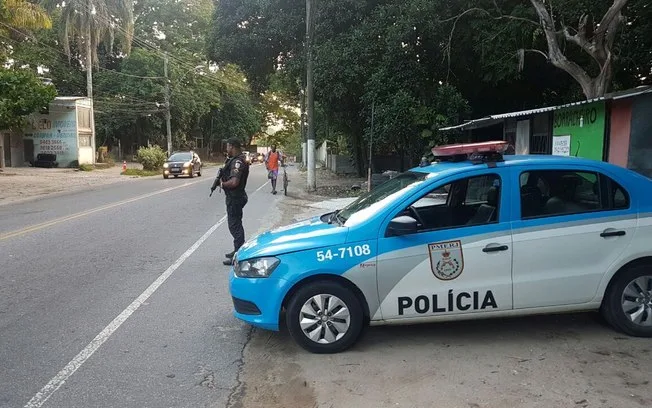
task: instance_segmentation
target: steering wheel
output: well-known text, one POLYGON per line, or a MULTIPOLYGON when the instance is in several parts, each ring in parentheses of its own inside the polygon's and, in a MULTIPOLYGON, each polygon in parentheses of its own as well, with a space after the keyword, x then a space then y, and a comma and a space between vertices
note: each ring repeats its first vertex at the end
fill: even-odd
POLYGON ((420 226, 426 225, 425 224, 423 220, 419 214, 413 206, 409 206, 408 209, 413 218, 415 218, 420 226))

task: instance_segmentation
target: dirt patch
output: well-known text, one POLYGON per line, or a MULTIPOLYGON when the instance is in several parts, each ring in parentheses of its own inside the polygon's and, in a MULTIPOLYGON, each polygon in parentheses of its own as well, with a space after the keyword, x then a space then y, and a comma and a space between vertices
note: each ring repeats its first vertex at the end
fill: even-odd
MULTIPOLYGON (((25 167, 0 169, 0 205, 20 202, 51 194, 76 191, 119 182, 127 182, 134 179, 120 175, 121 166, 115 166, 107 169, 98 169, 91 171, 80 171, 76 169, 52 169, 25 167)), ((132 162, 128 167, 134 168, 141 166, 132 162)))
POLYGON ((316 183, 317 191, 309 193, 306 191, 307 181, 307 171, 293 166, 288 171, 291 183, 288 190, 295 197, 315 201, 320 199, 348 197, 357 197, 366 187, 366 179, 355 176, 347 175, 338 175, 326 169, 316 169, 316 183))
POLYGON ((240 376, 242 387, 238 401, 232 406, 246 408, 264 408, 273 407, 296 408, 308 408, 316 406, 317 400, 314 388, 314 382, 309 383, 305 376, 301 365, 296 362, 290 361, 278 362, 279 357, 291 353, 293 346, 290 342, 281 343, 275 340, 274 335, 268 332, 259 332, 255 331, 243 354, 244 361, 243 370, 240 376))

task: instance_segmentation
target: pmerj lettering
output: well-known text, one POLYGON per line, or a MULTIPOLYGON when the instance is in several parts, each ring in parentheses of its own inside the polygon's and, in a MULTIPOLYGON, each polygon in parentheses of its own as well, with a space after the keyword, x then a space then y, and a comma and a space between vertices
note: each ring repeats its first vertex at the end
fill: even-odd
POLYGON ((440 298, 438 294, 426 295, 421 295, 414 298, 406 296, 398 297, 398 314, 403 315, 412 311, 418 314, 439 313, 459 311, 478 310, 484 310, 488 308, 497 309, 498 307, 496 300, 491 290, 485 291, 483 295, 477 291, 471 293, 465 292, 454 293, 452 289, 448 293, 440 298))

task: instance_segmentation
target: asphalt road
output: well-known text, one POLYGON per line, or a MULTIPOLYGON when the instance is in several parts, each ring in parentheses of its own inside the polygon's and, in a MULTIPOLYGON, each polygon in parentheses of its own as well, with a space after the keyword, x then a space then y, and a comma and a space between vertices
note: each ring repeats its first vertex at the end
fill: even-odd
MULTIPOLYGON (((82 192, 0 207, 0 398, 0 407, 42 406, 47 407, 225 407, 237 382, 243 348, 250 334, 250 328, 233 318, 227 282, 228 267, 222 265, 223 254, 232 249, 232 240, 225 220, 224 196, 217 193, 207 198, 215 169, 210 169, 199 179, 148 179, 82 192)), ((250 198, 245 210, 245 230, 248 237, 260 230, 271 226, 278 216, 275 204, 283 195, 272 196, 263 166, 253 166, 247 188, 250 198)))

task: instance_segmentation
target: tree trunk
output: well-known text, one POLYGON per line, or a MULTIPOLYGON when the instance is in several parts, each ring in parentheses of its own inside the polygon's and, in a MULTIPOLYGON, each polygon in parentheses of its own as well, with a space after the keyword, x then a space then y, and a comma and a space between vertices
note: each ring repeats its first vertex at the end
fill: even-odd
MULTIPOLYGON (((613 62, 615 57, 612 52, 613 46, 618 29, 625 19, 620 12, 628 0, 615 0, 594 31, 592 27, 587 27, 587 16, 582 16, 576 35, 571 35, 568 27, 562 24, 562 30, 557 30, 553 17, 542 0, 530 0, 538 16, 541 27, 545 33, 548 50, 547 57, 554 66, 563 70, 573 77, 581 87, 586 98, 591 99, 603 96, 610 91, 613 77, 613 62), (598 64, 600 72, 594 79, 580 66, 565 56, 559 41, 561 35, 569 42, 578 46, 598 64), (590 28, 590 33, 586 30, 590 28)), ((589 25, 593 25, 592 21, 589 25)))

